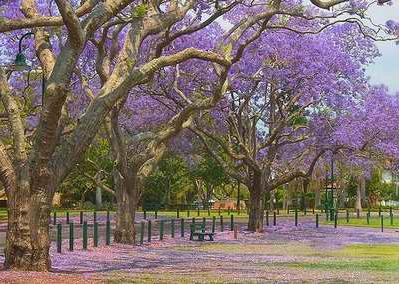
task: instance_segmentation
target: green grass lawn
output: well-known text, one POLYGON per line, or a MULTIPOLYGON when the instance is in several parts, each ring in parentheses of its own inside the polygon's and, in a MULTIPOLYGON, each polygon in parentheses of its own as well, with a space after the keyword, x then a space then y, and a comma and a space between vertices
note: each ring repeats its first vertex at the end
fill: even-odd
POLYGON ((184 258, 192 254, 196 255, 196 265, 187 260, 186 265, 182 266, 169 265, 162 268, 157 268, 140 273, 111 273, 108 277, 108 283, 256 283, 272 283, 282 281, 288 281, 294 283, 395 283, 399 277, 399 245, 349 245, 340 249, 322 249, 296 242, 273 242, 265 244, 215 243, 205 243, 198 246, 178 246, 170 248, 175 256, 184 258), (211 255, 215 261, 209 261, 211 255))
MULTIPOLYGON (((356 218, 350 218, 348 223, 346 217, 342 217, 338 219, 338 226, 351 226, 364 227, 381 228, 381 219, 378 217, 373 217, 369 219, 369 223, 368 225, 366 217, 362 217, 358 219, 356 218)), ((394 216, 392 225, 391 222, 390 217, 386 216, 385 215, 383 222, 384 228, 397 229, 399 229, 399 218, 398 216, 394 216)), ((334 225, 334 221, 329 221, 327 222, 325 221, 321 223, 324 224, 334 225)))

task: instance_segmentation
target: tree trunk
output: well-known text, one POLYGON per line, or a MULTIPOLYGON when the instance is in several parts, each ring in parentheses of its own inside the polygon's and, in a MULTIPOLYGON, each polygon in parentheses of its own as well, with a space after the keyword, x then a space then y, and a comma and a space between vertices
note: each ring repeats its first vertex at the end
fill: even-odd
POLYGON ((136 172, 131 172, 131 179, 126 180, 121 176, 117 170, 115 170, 114 173, 115 190, 117 203, 116 222, 116 227, 114 231, 114 240, 116 243, 133 244, 135 243, 135 229, 134 224, 136 211, 138 202, 136 197, 137 183, 135 182, 136 178, 136 172))
POLYGON ((362 209, 361 194, 362 181, 360 177, 358 180, 358 181, 356 197, 356 200, 355 209, 360 211, 361 213, 362 209))
POLYGON ((42 188, 34 188, 32 184, 39 186, 36 182, 29 183, 26 179, 19 178, 18 183, 20 188, 7 189, 12 194, 8 194, 8 206, 9 210, 8 223, 8 228, 6 237, 5 258, 4 266, 8 269, 40 271, 46 271, 50 269, 51 263, 49 252, 50 245, 49 228, 51 205, 53 194, 53 190, 45 190, 42 188))
POLYGON ((255 173, 253 179, 252 186, 250 190, 249 214, 248 230, 254 232, 259 232, 263 231, 263 227, 264 207, 263 200, 262 196, 264 187, 264 182, 261 174, 255 173))

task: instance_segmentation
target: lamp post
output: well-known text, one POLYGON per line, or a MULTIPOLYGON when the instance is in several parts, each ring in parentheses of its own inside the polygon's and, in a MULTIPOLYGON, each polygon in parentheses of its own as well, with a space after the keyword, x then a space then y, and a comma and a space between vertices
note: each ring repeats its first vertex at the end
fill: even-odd
MULTIPOLYGON (((14 70, 17 71, 21 71, 26 70, 31 71, 31 67, 27 63, 26 57, 23 52, 22 45, 24 39, 33 35, 35 34, 32 32, 28 32, 21 36, 19 40, 18 50, 18 54, 16 56, 14 63, 14 70)), ((42 71, 42 87, 41 106, 43 106, 44 100, 44 94, 45 86, 46 82, 45 77, 43 70, 42 71)))

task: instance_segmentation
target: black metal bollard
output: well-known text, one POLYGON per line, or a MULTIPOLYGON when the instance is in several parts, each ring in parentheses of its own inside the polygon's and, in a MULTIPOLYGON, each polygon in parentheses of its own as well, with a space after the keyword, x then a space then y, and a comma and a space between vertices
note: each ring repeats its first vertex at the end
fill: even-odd
POLYGON ((205 229, 206 223, 206 219, 207 218, 203 217, 202 221, 202 225, 204 226, 205 229))
POLYGON ((269 226, 269 211, 266 211, 266 226, 269 226))
POLYGON ((110 221, 110 212, 111 211, 107 210, 107 215, 106 220, 107 222, 110 221))
POLYGON ((356 209, 356 216, 358 220, 360 217, 360 210, 358 209, 356 209))
POLYGON ((184 220, 182 217, 181 222, 180 228, 181 230, 181 237, 184 237, 184 220))
POLYGON ((319 228, 319 214, 316 214, 316 228, 319 228))
POLYGON ((389 210, 391 216, 392 214, 393 216, 393 210, 391 206, 389 210))
POLYGON ((158 219, 158 212, 159 211, 155 210, 155 219, 158 219))
POLYGON ((368 211, 367 216, 367 225, 371 224, 370 223, 370 214, 368 211))
POLYGON ((194 216, 192 219, 192 224, 196 224, 196 218, 194 216))
POLYGON ((144 232, 145 224, 143 220, 140 225, 140 245, 143 245, 144 241, 144 232))
POLYGON ((174 238, 175 236, 175 221, 173 218, 171 221, 171 237, 174 238))
POLYGON ((230 230, 233 231, 234 229, 234 217, 232 213, 230 216, 231 217, 230 224, 230 230))
POLYGON ((84 215, 83 217, 84 212, 82 211, 80 211, 80 224, 83 224, 83 219, 84 215))
POLYGON ((106 223, 106 245, 110 245, 111 241, 110 242, 111 238, 111 225, 109 220, 107 220, 106 223))
POLYGON ((145 216, 143 216, 146 221, 147 218, 147 213, 145 209, 143 212, 143 215, 145 216))
POLYGON ((88 228, 87 221, 84 221, 83 224, 83 250, 87 250, 88 240, 88 228))
POLYGON ((61 224, 57 224, 57 252, 60 253, 61 253, 62 245, 62 224, 60 223, 61 224))
POLYGON ((98 247, 98 224, 96 221, 93 225, 93 245, 94 247, 98 247))
POLYGON ((66 223, 69 224, 70 222, 69 213, 70 212, 66 211, 66 223))
POLYGON ((97 213, 95 210, 93 213, 93 223, 96 223, 97 221, 97 213))
POLYGON ((298 226, 298 212, 296 208, 295 213, 295 226, 298 226))
POLYGON ((390 214, 390 225, 393 226, 393 214, 390 214))
POLYGON ((151 220, 149 220, 148 223, 148 232, 147 230, 148 234, 148 242, 151 242, 152 235, 151 228, 151 220))
POLYGON ((221 215, 220 218, 220 224, 221 232, 225 231, 224 230, 223 215, 221 215))
POLYGON ((381 216, 382 210, 380 206, 379 209, 379 216, 381 216))
POLYGON ((381 232, 385 231, 384 230, 384 219, 382 214, 381 216, 381 232))
POLYGON ((213 216, 212 221, 212 233, 215 233, 216 223, 216 216, 213 216))
POLYGON ((276 212, 274 210, 273 215, 273 226, 276 226, 277 224, 276 216, 276 212))
POLYGON ((72 251, 74 250, 74 224, 75 223, 71 222, 69 224, 69 250, 72 251))
POLYGON ((315 212, 315 207, 313 205, 312 209, 312 213, 314 216, 315 212))
POLYGON ((160 240, 163 240, 164 234, 164 220, 161 220, 160 223, 160 240))
POLYGON ((53 225, 55 226, 57 222, 57 214, 55 210, 53 213, 53 225))
POLYGON ((349 223, 349 210, 346 210, 346 222, 349 223))
POLYGON ((334 216, 334 228, 337 228, 338 216, 338 212, 336 209, 334 216))

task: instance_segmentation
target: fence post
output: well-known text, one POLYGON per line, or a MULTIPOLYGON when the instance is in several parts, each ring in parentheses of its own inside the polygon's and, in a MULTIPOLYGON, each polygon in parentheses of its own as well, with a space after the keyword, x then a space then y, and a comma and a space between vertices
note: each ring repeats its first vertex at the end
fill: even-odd
POLYGON ((394 213, 390 214, 390 225, 393 226, 393 214, 394 213))
POLYGON ((106 245, 110 245, 111 233, 111 229, 110 220, 107 220, 106 223, 106 245))
POLYGON ((62 224, 60 223, 58 224, 57 225, 57 252, 60 253, 61 253, 62 243, 62 224))
POLYGON ((238 225, 235 225, 234 228, 234 239, 238 239, 238 225))
POLYGON ((347 208, 346 213, 346 222, 349 223, 349 211, 347 208))
POLYGON ((315 213, 315 208, 313 204, 312 211, 313 216, 315 213))
POLYGON ((382 210, 380 206, 379 209, 379 216, 381 216, 382 210))
POLYGON ((98 247, 98 224, 96 221, 93 225, 93 245, 94 247, 98 247))
POLYGON ((57 214, 55 210, 53 213, 53 225, 55 226, 57 222, 57 214))
POLYGON ((319 214, 316 214, 316 228, 319 228, 319 214))
POLYGON ((148 223, 148 242, 151 242, 152 235, 151 230, 151 220, 149 220, 148 223))
POLYGON ((83 250, 87 250, 88 238, 88 228, 87 221, 84 221, 83 224, 83 250))
POLYGON ((164 232, 164 220, 161 220, 160 223, 160 240, 163 240, 164 232))
POLYGON ((196 222, 196 218, 194 216, 192 219, 192 224, 195 224, 196 222))
POLYGON ((276 220, 277 222, 276 217, 276 213, 274 210, 273 215, 273 226, 276 226, 277 224, 277 223, 276 220))
POLYGON ((159 211, 155 210, 155 219, 158 219, 158 212, 159 211))
POLYGON ((69 224, 69 250, 72 251, 74 250, 74 224, 75 223, 71 222, 69 224))
POLYGON ((390 215, 393 215, 393 210, 391 206, 390 209, 390 215))
POLYGON ((146 210, 143 211, 144 218, 146 221, 147 217, 147 213, 146 210))
POLYGON ((266 226, 269 226, 269 212, 267 209, 266 214, 266 226))
POLYGON ((200 210, 198 206, 197 208, 197 215, 199 218, 200 214, 200 210))
POLYGON ((381 232, 385 231, 384 230, 384 225, 383 222, 384 224, 383 214, 381 214, 381 232))
POLYGON ((367 216, 367 225, 371 224, 370 223, 370 214, 368 211, 367 216))
POLYGON ((216 221, 216 216, 213 216, 212 221, 212 233, 215 233, 216 221))
POLYGON ((93 223, 96 223, 97 221, 97 213, 95 210, 93 213, 93 223))
POLYGON ((222 214, 220 217, 220 222, 221 232, 225 231, 224 230, 223 217, 223 216, 222 214))
POLYGON ((337 228, 338 216, 338 210, 336 210, 334 216, 334 228, 337 228))
POLYGON ((174 238, 175 236, 175 221, 173 218, 171 221, 171 237, 174 238))
POLYGON ((358 209, 356 209, 356 216, 358 220, 360 217, 360 210, 358 209))
POLYGON ((330 221, 333 221, 334 219, 334 209, 330 209, 330 221))
POLYGON ((230 225, 230 230, 233 231, 234 227, 234 218, 233 214, 229 215, 231 216, 231 218, 230 222, 231 220, 230 225))
POLYGON ((298 226, 298 212, 296 208, 295 211, 295 226, 298 226))
POLYGON ((144 231, 145 225, 144 221, 141 221, 140 228, 140 245, 143 245, 144 241, 144 231))
POLYGON ((66 223, 69 224, 70 222, 69 215, 69 211, 66 211, 66 223))
POLYGON ((206 219, 207 218, 203 217, 202 223, 205 229, 206 225, 206 219))
POLYGON ((181 221, 180 230, 181 228, 181 237, 184 237, 184 218, 182 218, 181 221))
POLYGON ((80 224, 83 224, 83 211, 80 211, 80 224))

